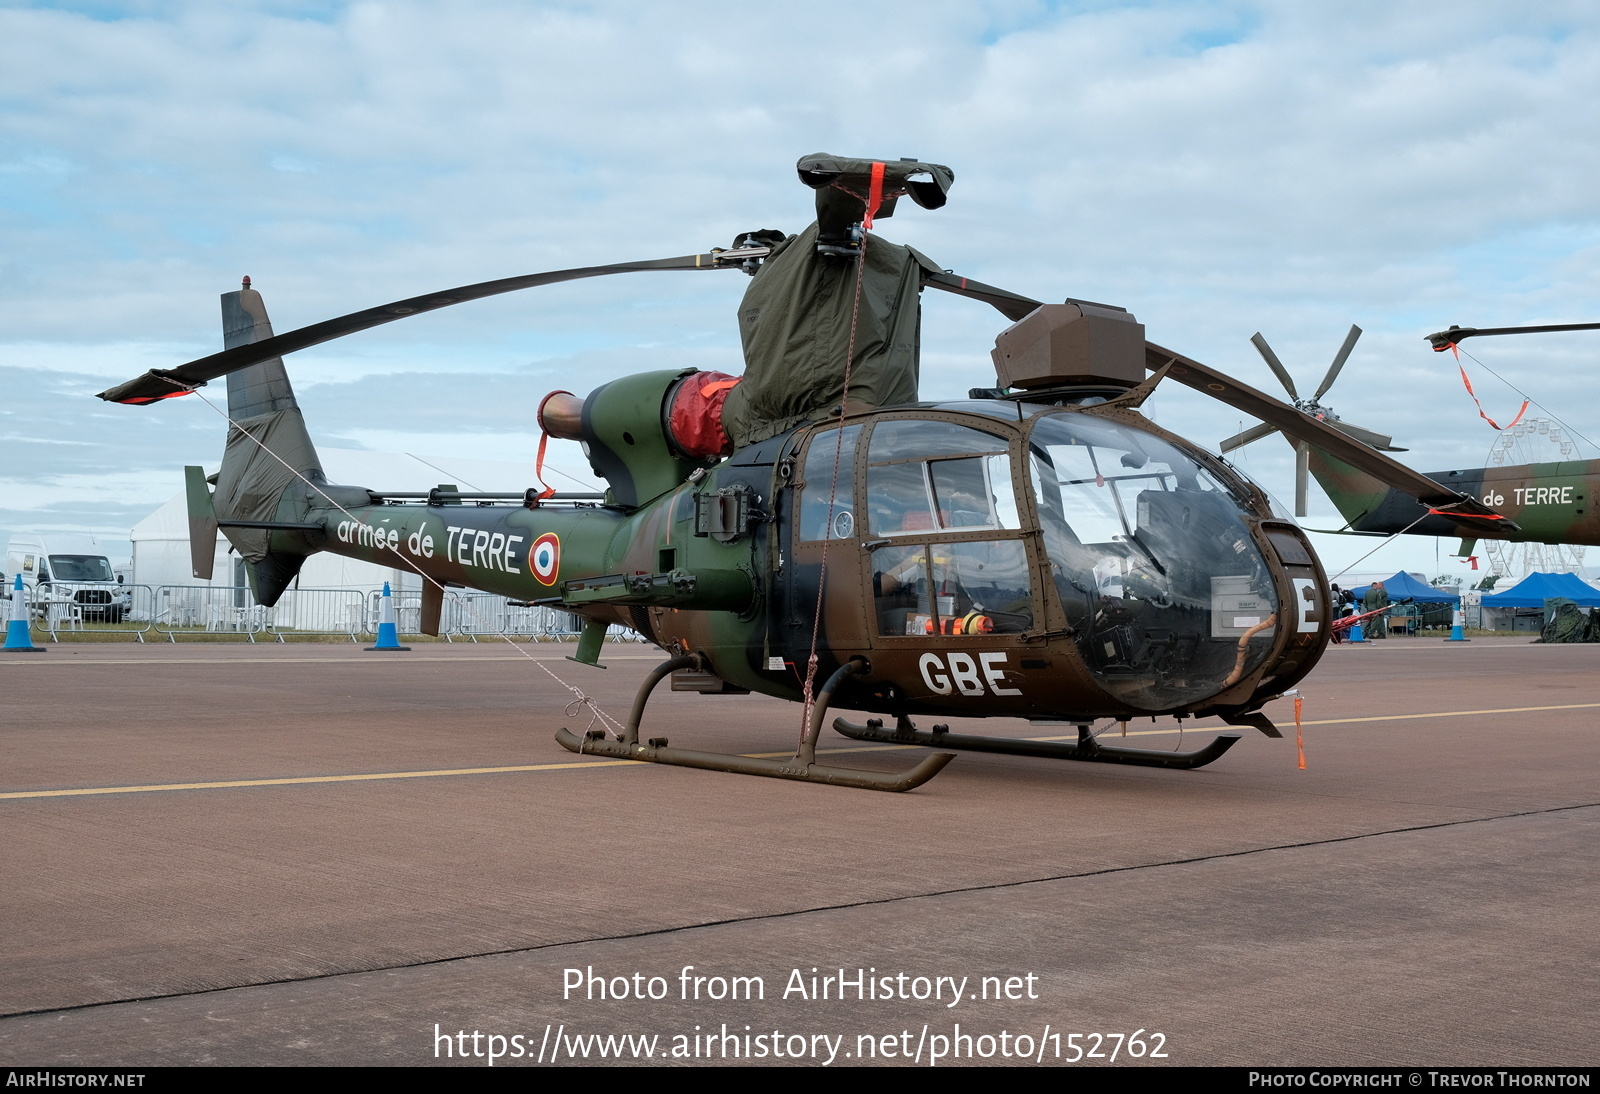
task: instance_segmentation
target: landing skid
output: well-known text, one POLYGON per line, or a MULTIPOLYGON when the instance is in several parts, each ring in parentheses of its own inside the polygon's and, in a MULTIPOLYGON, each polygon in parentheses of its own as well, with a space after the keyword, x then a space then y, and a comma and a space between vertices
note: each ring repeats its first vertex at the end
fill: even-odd
POLYGON ((556 741, 573 753, 865 789, 900 792, 916 788, 938 774, 955 756, 945 751, 927 756, 904 772, 880 772, 815 763, 816 741, 833 694, 844 680, 864 667, 863 661, 850 661, 834 673, 817 694, 807 732, 795 755, 780 760, 668 747, 667 738, 654 738, 640 744, 638 730, 649 695, 661 680, 680 668, 702 668, 700 657, 686 656, 671 659, 654 669, 637 693, 629 722, 621 740, 608 740, 603 730, 590 730, 580 737, 564 727, 556 732, 556 741))
POLYGON ((1091 762, 1113 763, 1181 769, 1194 769, 1208 764, 1222 756, 1241 736, 1234 733, 1221 734, 1205 747, 1191 752, 1171 752, 1103 745, 1090 735, 1086 725, 1079 725, 1079 741, 1075 744, 1046 741, 953 734, 936 725, 932 733, 919 732, 907 717, 901 716, 893 730, 885 730, 880 719, 869 719, 864 727, 838 717, 832 725, 836 731, 851 739, 946 749, 989 752, 1091 762))

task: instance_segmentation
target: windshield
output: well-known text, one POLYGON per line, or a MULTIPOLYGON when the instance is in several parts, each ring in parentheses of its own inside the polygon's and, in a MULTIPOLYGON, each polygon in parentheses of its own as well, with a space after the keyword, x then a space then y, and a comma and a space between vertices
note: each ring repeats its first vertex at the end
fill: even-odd
POLYGON ((115 578, 107 559, 102 556, 72 555, 50 555, 49 560, 49 569, 53 579, 60 582, 114 582, 115 578))
POLYGON ((1269 571, 1242 518, 1250 512, 1247 501, 1180 449, 1163 439, 1090 414, 1064 413, 1037 418, 1030 435, 1030 470, 1052 577, 1082 653, 1102 685, 1129 704, 1152 710, 1208 698, 1259 666, 1274 638, 1276 598, 1269 571))

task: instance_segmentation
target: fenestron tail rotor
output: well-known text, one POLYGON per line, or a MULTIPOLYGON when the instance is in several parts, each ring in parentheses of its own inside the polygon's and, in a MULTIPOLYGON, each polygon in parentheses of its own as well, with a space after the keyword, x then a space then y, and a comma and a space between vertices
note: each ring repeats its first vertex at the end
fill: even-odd
MULTIPOLYGON (((1321 404, 1320 400, 1334 384, 1363 331, 1353 323, 1345 339, 1315 392, 1309 399, 1301 399, 1291 376, 1261 333, 1257 332, 1250 340, 1271 370, 1283 385, 1297 409, 1318 421, 1322 422, 1379 451, 1398 452, 1407 450, 1393 446, 1390 436, 1344 422, 1328 407, 1321 404)), ((1302 517, 1307 515, 1310 449, 1306 442, 1296 439, 1295 514, 1302 517)), ((1245 430, 1221 442, 1220 449, 1224 454, 1279 431, 1278 426, 1263 424, 1245 430)))

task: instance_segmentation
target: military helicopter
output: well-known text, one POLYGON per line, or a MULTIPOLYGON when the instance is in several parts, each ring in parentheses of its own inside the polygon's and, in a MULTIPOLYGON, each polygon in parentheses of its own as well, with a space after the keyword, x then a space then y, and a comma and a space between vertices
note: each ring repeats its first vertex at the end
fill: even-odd
MULTIPOLYGON (((1479 539, 1575 545, 1600 545, 1600 515, 1589 502, 1600 481, 1600 460, 1564 460, 1529 464, 1509 464, 1426 473, 1427 477, 1449 488, 1474 496, 1510 519, 1473 537, 1464 535, 1456 553, 1464 558, 1473 556, 1479 539)), ((1461 525, 1419 503, 1415 496, 1364 470, 1352 466, 1324 448, 1290 436, 1297 452, 1295 514, 1306 517, 1308 476, 1315 478, 1347 522, 1341 532, 1377 536, 1404 534, 1443 536, 1461 534, 1461 525)), ((1402 452, 1388 436, 1347 423, 1321 402, 1340 372, 1362 331, 1354 324, 1312 398, 1300 399, 1292 377, 1259 332, 1250 339, 1302 413, 1327 423, 1370 446, 1386 452, 1402 452)), ((1600 329, 1598 323, 1477 329, 1455 326, 1425 337, 1437 353, 1451 350, 1467 337, 1600 329)), ((1272 424, 1254 426, 1220 442, 1223 455, 1279 430, 1272 424)), ((1479 409, 1485 420, 1500 428, 1479 409)))
POLYGON ((1320 447, 1415 498, 1470 534, 1501 522, 1494 509, 1411 471, 1364 444, 1194 360, 1150 343, 1127 310, 1080 299, 1049 305, 959 276, 873 232, 904 195, 927 210, 942 207, 954 174, 945 166, 913 160, 859 160, 819 154, 799 160, 800 180, 816 191, 817 221, 798 235, 759 230, 703 254, 527 275, 411 298, 274 336, 255 289, 223 295, 225 351, 106 390, 102 399, 139 405, 181 395, 226 374, 230 428, 221 470, 210 480, 187 468, 193 549, 204 554, 219 526, 245 558, 255 599, 273 605, 309 554, 322 549, 423 574, 423 631, 436 634, 444 585, 464 585, 578 613, 585 621, 574 660, 596 665, 609 624, 631 626, 671 654, 643 683, 624 730, 556 733, 572 752, 871 789, 904 791, 927 781, 961 749, 1183 769, 1212 762, 1240 738, 1232 732, 1195 751, 1177 753, 1106 745, 1090 732, 1097 719, 1211 716, 1280 737, 1261 708, 1308 674, 1329 642, 1331 614, 1324 572, 1303 532, 1232 465, 1145 419, 1138 407, 1163 380, 1185 384, 1320 447), (741 270, 753 276, 738 310, 747 369, 741 379, 692 370, 645 372, 609 382, 582 397, 558 391, 542 399, 537 418, 548 435, 580 441, 607 490, 598 499, 531 488, 522 495, 470 494, 445 485, 423 495, 330 484, 321 471, 280 355, 404 317, 499 293, 606 274, 741 270), (690 750, 639 735, 648 696, 670 674, 675 687, 714 695, 755 691, 806 705, 795 755, 772 759, 690 750), (916 401, 920 291, 929 287, 990 303, 1010 321, 992 351, 999 384, 946 403, 916 401), (935 748, 908 771, 881 773, 815 761, 826 711, 835 704, 894 718, 832 723, 846 737, 935 748), (1078 727, 1076 743, 920 731, 912 717, 1017 717, 1078 727))

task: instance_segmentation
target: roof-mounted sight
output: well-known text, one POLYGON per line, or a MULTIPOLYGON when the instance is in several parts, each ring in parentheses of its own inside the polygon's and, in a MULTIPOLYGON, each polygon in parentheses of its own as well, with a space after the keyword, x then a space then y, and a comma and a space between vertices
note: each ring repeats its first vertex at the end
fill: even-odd
POLYGON ((1145 379, 1145 330, 1130 312, 1080 301, 1056 305, 1043 305, 999 334, 992 354, 998 379, 1003 387, 1024 389, 1031 394, 1069 388, 1098 387, 1129 389, 1145 379))

